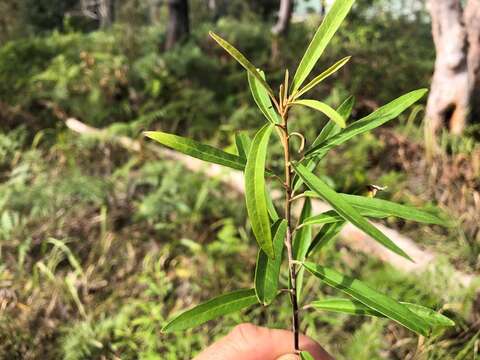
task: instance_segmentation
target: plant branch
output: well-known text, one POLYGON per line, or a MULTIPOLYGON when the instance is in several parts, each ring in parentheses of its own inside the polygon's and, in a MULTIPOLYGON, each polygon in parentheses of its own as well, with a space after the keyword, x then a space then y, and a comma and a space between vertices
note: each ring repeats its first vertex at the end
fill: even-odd
POLYGON ((284 151, 285 183, 285 218, 287 222, 287 228, 285 241, 285 245, 287 250, 289 274, 289 288, 291 289, 290 296, 292 307, 292 329, 294 336, 294 347, 295 351, 299 352, 299 310, 297 300, 296 280, 297 278, 296 265, 293 256, 292 239, 291 216, 291 199, 292 195, 291 178, 290 151, 289 144, 288 121, 288 108, 281 102, 280 114, 282 119, 282 130, 281 134, 284 151))

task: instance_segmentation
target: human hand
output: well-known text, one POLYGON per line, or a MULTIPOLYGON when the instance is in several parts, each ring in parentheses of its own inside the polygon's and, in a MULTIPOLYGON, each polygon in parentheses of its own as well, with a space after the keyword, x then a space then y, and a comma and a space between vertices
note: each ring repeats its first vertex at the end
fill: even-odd
MULTIPOLYGON (((252 324, 240 324, 233 329, 230 333, 210 346, 192 360, 296 360, 300 357, 292 352, 293 335, 290 331, 275 329, 270 329, 256 326, 252 324)), ((300 335, 300 349, 307 351, 313 356, 315 360, 334 360, 322 347, 309 337, 300 335)))

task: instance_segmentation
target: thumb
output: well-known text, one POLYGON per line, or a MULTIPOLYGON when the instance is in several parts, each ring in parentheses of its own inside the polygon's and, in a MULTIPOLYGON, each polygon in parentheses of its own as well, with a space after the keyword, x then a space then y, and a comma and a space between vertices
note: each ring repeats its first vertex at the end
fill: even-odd
POLYGON ((297 355, 293 354, 287 354, 283 355, 277 358, 276 360, 298 360, 301 358, 297 355))

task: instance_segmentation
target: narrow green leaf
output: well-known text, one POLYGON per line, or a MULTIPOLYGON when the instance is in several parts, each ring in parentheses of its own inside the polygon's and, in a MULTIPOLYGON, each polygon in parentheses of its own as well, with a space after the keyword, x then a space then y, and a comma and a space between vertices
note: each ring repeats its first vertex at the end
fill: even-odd
MULTIPOLYGON (((248 72, 248 79, 250 90, 255 102, 268 121, 272 123, 280 123, 279 118, 274 108, 268 93, 265 89, 259 82, 255 76, 248 72)), ((265 78, 263 71, 260 71, 260 75, 265 78)))
POLYGON ((448 327, 455 326, 455 322, 449 318, 429 308, 419 305, 406 302, 401 303, 408 307, 410 311, 414 313, 423 319, 430 324, 432 328, 443 327, 448 327))
MULTIPOLYGON (((312 143, 312 147, 339 133, 342 129, 333 121, 328 121, 326 125, 322 129, 320 133, 317 137, 312 143)), ((338 107, 337 112, 346 121, 350 118, 355 102, 355 98, 352 96, 350 96, 338 107)))
POLYGON ((336 124, 342 128, 346 127, 345 119, 340 115, 332 108, 328 105, 322 102, 315 100, 306 99, 302 100, 298 100, 292 103, 295 105, 302 105, 313 109, 323 113, 331 120, 335 122, 336 124))
POLYGON ((219 36, 211 31, 210 30, 209 35, 226 51, 243 67, 252 75, 257 79, 260 85, 264 87, 268 94, 273 97, 274 93, 270 87, 262 77, 256 67, 239 51, 235 47, 219 36))
MULTIPOLYGON (((321 300, 314 301, 309 305, 318 310, 322 310, 342 313, 354 315, 363 315, 379 317, 385 317, 384 315, 358 301, 340 298, 330 298, 321 300)), ((454 326, 455 324, 451 319, 433 310, 423 306, 404 302, 398 302, 407 307, 410 311, 423 319, 431 328, 446 327, 454 326)))
POLYGON ((241 158, 246 159, 248 155, 250 148, 251 144, 251 140, 249 136, 244 132, 238 132, 236 133, 235 134, 235 142, 237 150, 238 153, 241 158))
POLYGON ((373 289, 359 280, 349 277, 329 268, 307 262, 303 264, 309 272, 323 281, 330 286, 335 288, 347 294, 370 308, 375 310, 387 317, 397 322, 403 326, 415 332, 426 336, 429 332, 429 325, 420 317, 412 312, 405 306, 373 289))
MULTIPOLYGON (((250 150, 251 146, 251 139, 247 134, 243 132, 235 133, 235 141, 237 150, 240 156, 241 157, 246 159, 250 150)), ((268 192, 268 188, 266 188, 266 195, 268 211, 269 215, 274 223, 279 217, 274 205, 271 197, 268 192)))
POLYGON ((277 221, 279 218, 279 216, 272 199, 269 193, 268 192, 268 188, 266 188, 266 194, 267 208, 270 218, 272 221, 273 222, 277 221))
POLYGON ((314 36, 305 53, 296 71, 292 86, 293 90, 292 93, 295 93, 300 87, 310 73, 313 68, 324 51, 327 45, 345 18, 354 2, 354 0, 336 0, 325 17, 314 36))
POLYGON ((255 292, 260 303, 267 305, 273 301, 277 295, 280 270, 285 236, 287 227, 287 223, 285 219, 279 219, 272 225, 273 243, 275 258, 273 260, 268 257, 263 250, 259 249, 256 266, 255 275, 255 292))
MULTIPOLYGON (((377 218, 387 217, 391 216, 422 223, 442 225, 444 226, 450 224, 448 220, 430 212, 414 207, 399 204, 386 200, 381 199, 355 195, 339 193, 342 198, 359 211, 362 215, 377 218), (369 215, 369 211, 374 212, 369 215)), ((306 191, 304 194, 309 197, 320 197, 315 191, 306 191)))
POLYGON ((398 254, 410 260, 412 259, 401 249, 379 230, 364 218, 347 202, 337 193, 316 176, 304 166, 301 164, 292 164, 295 170, 311 190, 315 191, 319 195, 331 205, 335 211, 345 219, 370 236, 385 247, 398 254))
POLYGON ((208 321, 227 314, 233 313, 257 303, 257 300, 254 289, 244 289, 235 291, 219 296, 199 305, 180 314, 167 323, 161 331, 166 333, 188 329, 202 324, 208 321))
POLYGON ((294 260, 303 261, 307 250, 310 244, 311 240, 311 228, 305 225, 305 221, 311 217, 312 207, 310 199, 306 198, 304 202, 298 223, 298 227, 295 233, 293 241, 293 254, 294 260))
POLYGON ((326 224, 323 226, 314 238, 307 252, 307 258, 313 253, 320 251, 323 248, 333 239, 338 235, 345 224, 345 220, 340 222, 326 224))
POLYGON ((378 212, 382 212, 387 216, 393 216, 408 220, 414 221, 422 223, 442 225, 447 225, 448 221, 434 214, 424 210, 409 206, 399 204, 386 200, 355 195, 347 194, 340 194, 345 200, 358 209, 371 210, 378 212))
POLYGON ((402 112, 424 96, 428 89, 419 89, 406 94, 381 107, 369 115, 355 122, 347 127, 336 135, 328 138, 323 142, 311 147, 310 149, 306 151, 305 155, 309 157, 316 156, 324 156, 330 149, 343 143, 355 136, 373 129, 380 126, 389 121, 399 116, 402 112))
MULTIPOLYGON (((302 224, 302 226, 311 225, 327 224, 331 223, 340 222, 345 219, 335 211, 330 210, 323 213, 307 218, 302 224)), ((357 209, 360 215, 365 217, 380 218, 384 218, 390 216, 390 215, 381 211, 377 211, 368 209, 357 209)))
MULTIPOLYGON (((312 148, 313 147, 320 143, 324 141, 328 138, 337 134, 341 129, 336 123, 330 120, 328 121, 312 144, 312 148)), ((350 96, 338 107, 337 112, 346 120, 350 117, 353 107, 355 100, 353 96, 350 96)), ((307 159, 306 166, 311 172, 315 169, 319 162, 319 159, 307 159)), ((295 174, 293 181, 293 186, 294 190, 298 190, 303 183, 303 182, 299 176, 295 174)))
POLYGON ((202 144, 193 140, 179 136, 162 132, 146 131, 144 135, 168 147, 185 154, 204 161, 221 165, 238 170, 243 170, 246 164, 246 160, 240 157, 215 148, 208 145, 202 144))
POLYGON ((260 247, 270 258, 274 258, 274 253, 270 227, 267 200, 265 177, 265 167, 267 152, 268 142, 274 126, 271 124, 267 124, 258 131, 253 140, 245 169, 245 193, 247 210, 254 234, 260 247))
MULTIPOLYGON (((307 251, 312 241, 312 227, 308 225, 297 229, 294 236, 293 243, 293 248, 292 250, 294 259, 301 262, 305 260, 307 251)), ((302 209, 298 224, 301 225, 303 224, 305 220, 311 216, 312 208, 310 199, 306 198, 302 209)), ((296 287, 297 301, 301 300, 302 291, 303 287, 304 269, 300 268, 297 273, 296 283, 296 287)))
POLYGON ((309 352, 305 351, 301 351, 300 354, 300 356, 301 360, 316 360, 313 357, 309 352))
POLYGON ((301 89, 298 92, 295 96, 295 98, 299 98, 300 96, 314 88, 317 85, 325 79, 327 78, 336 72, 341 68, 350 60, 351 56, 348 56, 338 61, 326 70, 316 77, 305 86, 301 89))
POLYGON ((348 299, 338 298, 327 298, 329 299, 317 300, 312 302, 306 307, 312 307, 318 310, 330 311, 354 315, 366 315, 380 317, 384 317, 384 315, 358 301, 348 299))

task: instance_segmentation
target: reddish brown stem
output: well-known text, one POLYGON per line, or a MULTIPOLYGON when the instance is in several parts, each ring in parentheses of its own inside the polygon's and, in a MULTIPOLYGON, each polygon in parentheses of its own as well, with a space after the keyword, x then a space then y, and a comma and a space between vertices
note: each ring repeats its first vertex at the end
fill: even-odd
POLYGON ((288 109, 282 108, 281 114, 282 120, 282 142, 284 150, 285 174, 285 218, 287 222, 287 229, 285 241, 285 245, 287 250, 289 273, 290 298, 292 307, 292 329, 294 336, 294 347, 295 351, 299 352, 299 310, 297 300, 296 280, 297 276, 296 267, 293 256, 291 218, 291 207, 292 189, 290 156, 288 125, 288 109))

